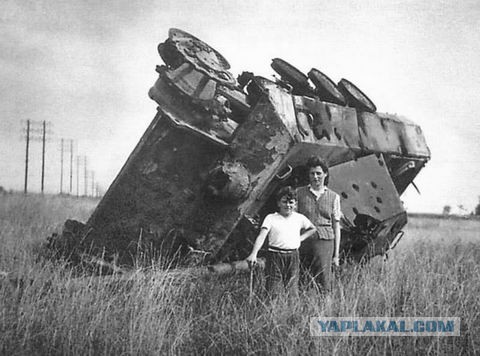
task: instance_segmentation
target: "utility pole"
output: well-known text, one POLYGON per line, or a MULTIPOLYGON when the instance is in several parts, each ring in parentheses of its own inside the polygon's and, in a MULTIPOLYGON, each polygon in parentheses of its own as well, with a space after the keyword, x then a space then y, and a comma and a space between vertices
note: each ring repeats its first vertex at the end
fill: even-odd
POLYGON ((76 196, 79 197, 79 185, 80 169, 79 171, 80 165, 80 156, 77 155, 76 158, 76 196))
POLYGON ((84 156, 84 195, 86 196, 88 195, 87 186, 88 182, 87 169, 87 156, 84 156))
POLYGON ((41 183, 41 193, 44 194, 45 163, 45 159, 46 143, 48 139, 47 135, 51 135, 51 131, 47 131, 47 129, 50 129, 50 122, 45 121, 37 121, 29 119, 25 121, 27 127, 22 127, 25 134, 26 145, 25 164, 25 172, 24 193, 27 194, 28 192, 28 180, 30 157, 30 146, 32 141, 42 141, 42 160, 41 183))
POLYGON ((72 188, 73 170, 73 139, 70 139, 70 181, 69 190, 69 194, 72 195, 72 188))
POLYGON ((63 192, 63 172, 64 154, 64 140, 62 137, 61 142, 61 166, 60 183, 60 194, 64 193, 63 192))
POLYGON ((29 151, 30 131, 30 121, 28 118, 27 122, 26 137, 26 149, 25 168, 25 173, 24 190, 24 194, 27 194, 28 180, 28 167, 29 151))
POLYGON ((46 133, 46 122, 44 119, 42 126, 43 126, 42 141, 42 163, 41 182, 41 190, 42 196, 44 193, 44 183, 45 163, 45 153, 46 133))
POLYGON ((93 171, 89 172, 91 173, 91 196, 94 197, 95 195, 95 172, 93 171))

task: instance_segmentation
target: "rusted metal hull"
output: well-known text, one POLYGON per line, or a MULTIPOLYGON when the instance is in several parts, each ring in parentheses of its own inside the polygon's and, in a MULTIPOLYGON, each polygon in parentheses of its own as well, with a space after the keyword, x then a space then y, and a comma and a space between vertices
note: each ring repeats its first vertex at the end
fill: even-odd
POLYGON ((323 101, 314 93, 322 91, 305 88, 308 82, 302 81, 301 88, 290 90, 295 84, 261 80, 253 81, 247 92, 237 85, 228 72, 228 62, 215 51, 209 51, 208 46, 192 36, 194 45, 188 44, 188 51, 183 50, 189 34, 176 32, 159 48, 166 65, 156 68, 160 76, 148 95, 159 104, 157 114, 88 222, 88 233, 83 234, 82 243, 99 253, 126 263, 140 251, 178 251, 198 263, 244 259, 261 219, 275 208, 271 195, 280 186, 288 184, 298 186, 307 183, 304 164, 309 155, 315 154, 324 157, 331 167, 330 187, 341 196, 342 212, 342 256, 358 260, 380 254, 388 250, 406 222, 406 214, 399 197, 431 157, 420 127, 409 121, 396 116, 365 111, 361 109, 323 101))

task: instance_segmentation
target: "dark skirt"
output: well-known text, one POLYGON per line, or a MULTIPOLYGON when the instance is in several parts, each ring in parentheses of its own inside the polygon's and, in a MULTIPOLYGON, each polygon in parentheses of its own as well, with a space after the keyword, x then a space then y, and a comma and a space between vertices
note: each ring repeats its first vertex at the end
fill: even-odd
POLYGON ((302 269, 304 269, 309 277, 313 278, 322 291, 327 292, 331 290, 331 271, 334 249, 334 239, 329 240, 321 239, 320 240, 316 234, 302 242, 300 249, 300 256, 302 269))

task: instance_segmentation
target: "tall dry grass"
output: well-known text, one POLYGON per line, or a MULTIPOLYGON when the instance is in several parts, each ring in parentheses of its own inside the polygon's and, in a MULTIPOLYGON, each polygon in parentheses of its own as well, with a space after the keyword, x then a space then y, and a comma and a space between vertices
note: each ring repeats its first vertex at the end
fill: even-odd
POLYGON ((313 288, 303 288, 299 301, 282 298, 270 302, 263 298, 261 290, 263 278, 260 272, 256 276, 256 298, 249 304, 248 276, 203 276, 181 271, 165 273, 155 266, 150 273, 134 275, 121 281, 106 277, 74 278, 64 266, 43 260, 35 260, 38 243, 55 230, 59 230, 66 217, 85 221, 93 208, 95 202, 53 197, 46 199, 39 197, 8 196, 0 202, 1 236, 0 269, 17 272, 30 281, 19 287, 3 281, 0 291, 0 354, 177 354, 181 353, 194 354, 356 354, 480 354, 480 249, 479 222, 463 222, 426 219, 411 221, 404 238, 386 261, 377 257, 364 266, 343 266, 336 271, 336 284, 332 293, 324 298, 313 288), (462 321, 461 337, 310 337, 308 320, 314 316, 459 316, 462 321))

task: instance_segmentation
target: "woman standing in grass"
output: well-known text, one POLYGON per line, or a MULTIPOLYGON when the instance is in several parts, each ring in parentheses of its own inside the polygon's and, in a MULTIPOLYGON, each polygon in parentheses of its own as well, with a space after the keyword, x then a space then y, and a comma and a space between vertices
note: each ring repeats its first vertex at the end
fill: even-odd
POLYGON ((331 274, 332 256, 334 265, 339 266, 340 235, 341 237, 340 224, 341 211, 340 208, 340 199, 338 194, 327 188, 329 174, 328 165, 321 157, 313 156, 308 159, 307 163, 310 185, 297 189, 298 199, 298 211, 312 221, 317 231, 315 235, 303 242, 300 251, 302 262, 310 271, 318 286, 324 291, 328 292, 331 287, 331 274))
POLYGON ((271 295, 275 295, 279 293, 282 286, 286 288, 289 293, 295 296, 298 296, 299 266, 299 254, 298 249, 302 241, 315 233, 314 225, 303 215, 295 212, 297 201, 297 196, 295 190, 289 186, 280 189, 276 195, 276 200, 278 208, 278 212, 266 216, 264 220, 259 234, 256 239, 251 253, 246 260, 251 265, 256 263, 257 259, 257 255, 265 240, 268 236, 268 252, 266 262, 266 286, 267 290, 271 295))

